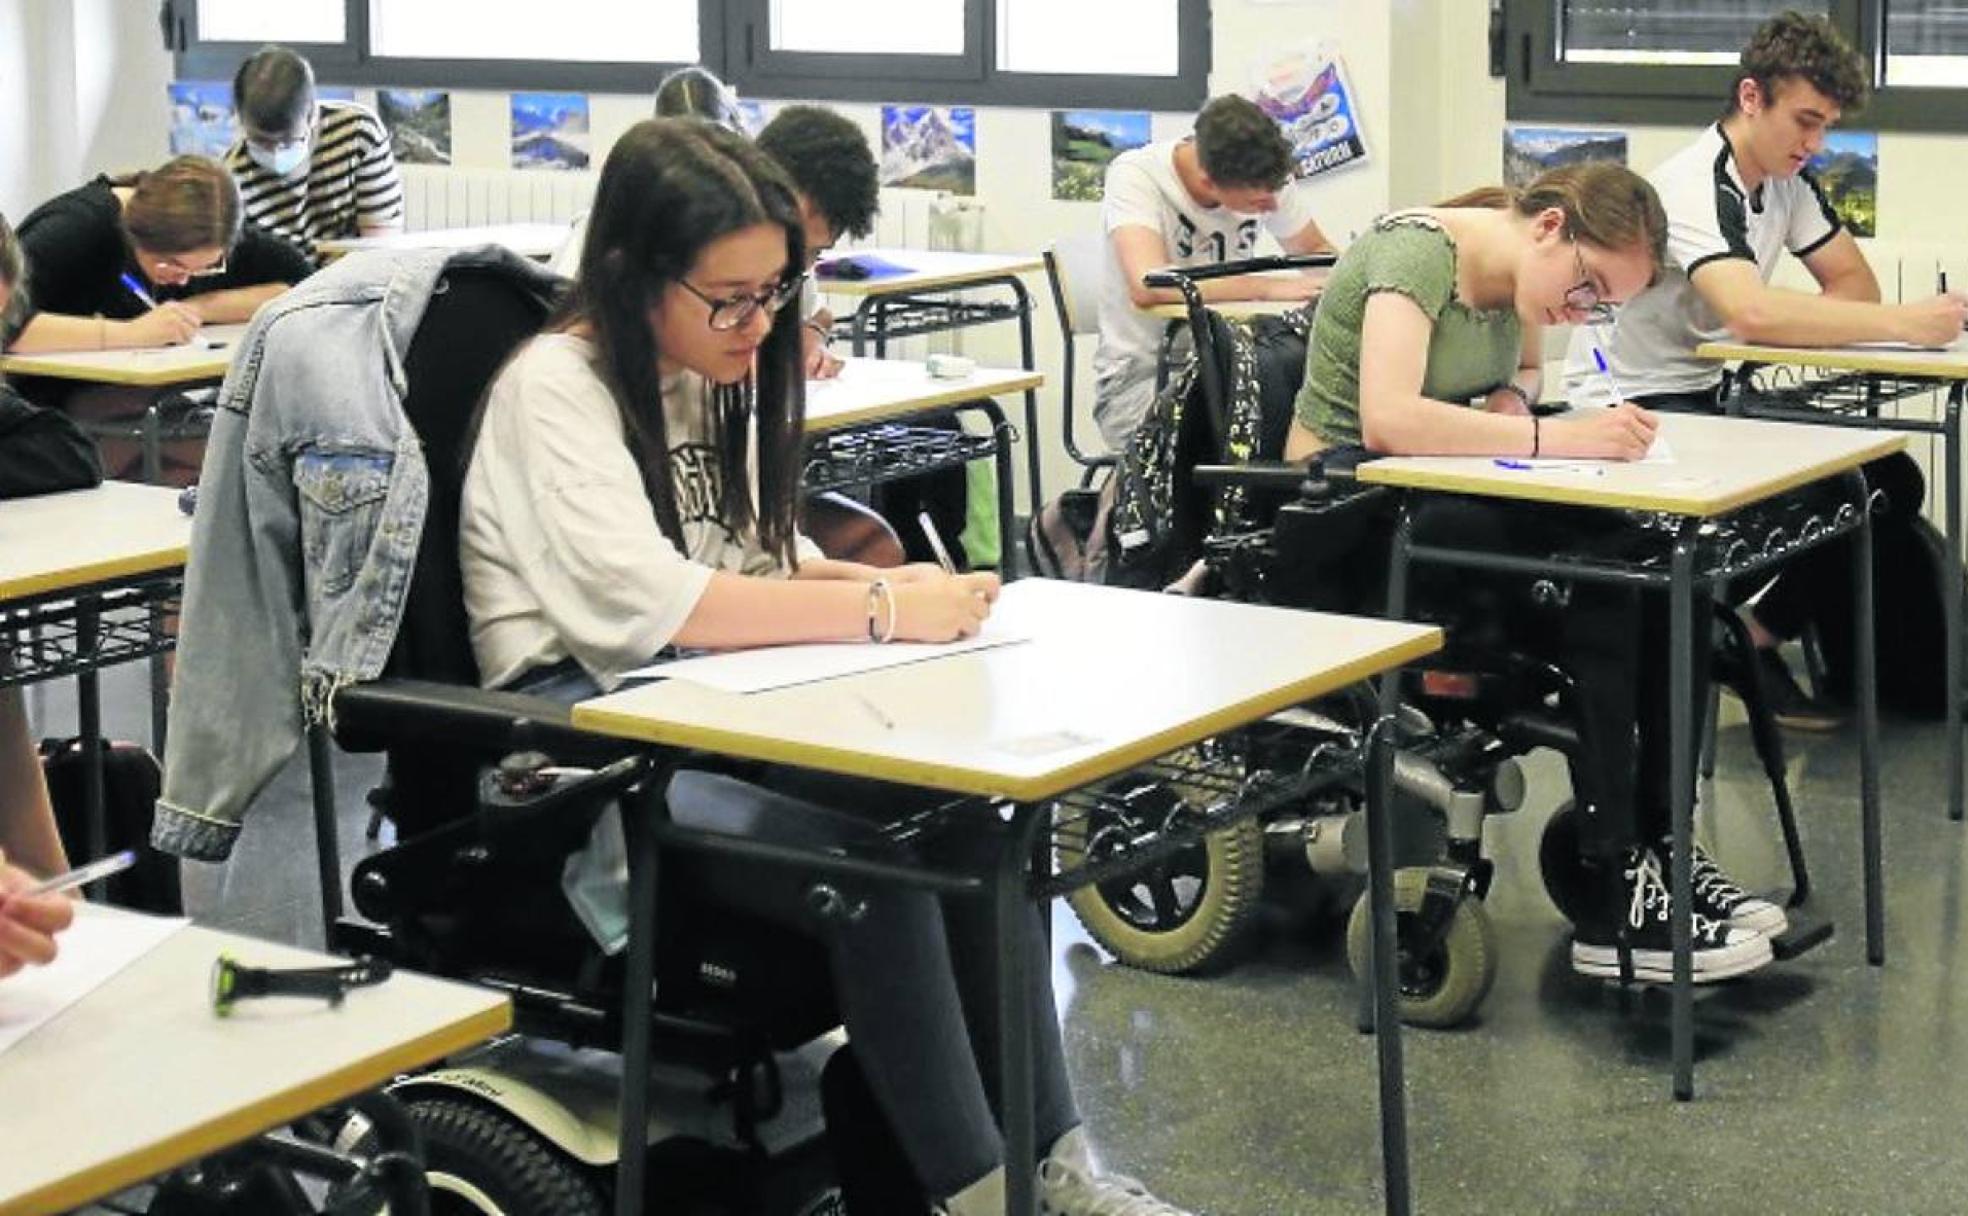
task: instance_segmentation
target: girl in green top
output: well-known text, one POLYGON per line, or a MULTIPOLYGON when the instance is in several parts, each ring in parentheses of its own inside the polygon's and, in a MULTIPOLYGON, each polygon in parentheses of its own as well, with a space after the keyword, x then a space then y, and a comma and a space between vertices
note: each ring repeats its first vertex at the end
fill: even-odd
MULTIPOLYGON (((1638 459, 1649 450, 1657 426, 1653 414, 1629 403, 1544 419, 1534 416, 1543 326, 1589 321, 1648 287, 1663 261, 1667 221, 1652 187, 1622 166, 1594 162, 1551 170, 1522 191, 1486 190, 1431 208, 1384 216, 1339 259, 1318 307, 1286 455, 1301 460, 1335 445, 1360 445, 1375 453, 1638 459)), ((1617 978, 1624 955, 1636 977, 1666 983, 1672 970, 1665 860, 1669 797, 1666 605, 1631 588, 1574 581, 1558 611, 1531 610, 1519 576, 1433 578, 1419 572, 1414 597, 1424 612, 1484 630, 1502 647, 1557 665, 1571 677, 1580 747, 1571 764, 1581 847, 1603 894, 1579 919, 1571 951, 1576 971, 1617 978)), ((1414 537, 1434 546, 1543 555, 1620 547, 1629 528, 1616 514, 1452 495, 1426 495, 1412 506, 1414 537)), ((1772 961, 1770 937, 1786 928, 1781 908, 1751 897, 1698 850, 1695 857, 1694 978, 1698 983, 1738 975, 1772 961)), ((1368 544, 1348 557, 1353 579, 1371 584, 1379 546, 1368 544)), ((1706 664, 1697 664, 1696 706, 1706 704, 1706 664)))
POLYGON ((1528 407, 1538 397, 1543 326, 1578 322, 1647 288, 1663 256, 1666 226, 1659 200, 1644 179, 1616 164, 1588 163, 1551 170, 1520 192, 1482 190, 1433 208, 1386 215, 1348 248, 1329 278, 1313 326, 1304 381, 1285 455, 1303 459, 1331 445, 1360 444, 1377 453, 1639 458, 1651 443, 1656 420, 1646 410, 1624 405, 1560 420, 1535 420, 1528 407))

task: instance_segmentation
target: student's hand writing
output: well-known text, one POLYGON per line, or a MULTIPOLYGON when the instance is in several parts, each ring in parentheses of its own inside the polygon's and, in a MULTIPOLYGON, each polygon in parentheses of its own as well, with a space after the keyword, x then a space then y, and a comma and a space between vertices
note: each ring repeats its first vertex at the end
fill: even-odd
POLYGON ((52 961, 58 951, 54 936, 69 927, 74 915, 72 901, 64 895, 54 894, 31 897, 19 894, 34 885, 34 879, 24 871, 7 864, 0 857, 0 978, 10 975, 27 965, 39 965, 52 961))
POLYGON ((1963 332, 1964 320, 1968 320, 1968 296, 1951 291, 1901 307, 1905 341, 1924 346, 1944 346, 1955 342, 1963 332))
POLYGON ((833 355, 819 335, 811 327, 802 327, 805 375, 809 379, 830 379, 837 376, 844 365, 843 361, 833 355))
POLYGON ((191 308, 180 301, 170 301, 162 304, 139 317, 122 323, 130 339, 129 345, 144 347, 156 347, 184 344, 197 335, 202 324, 201 317, 191 308))
POLYGON ((1657 415, 1630 402, 1624 402, 1608 408, 1593 408, 1575 411, 1562 417, 1546 419, 1541 423, 1540 456, 1633 460, 1643 458, 1651 446, 1658 426, 1657 415))
POLYGON ((895 636, 898 640, 944 642, 976 636, 1001 588, 997 574, 987 572, 947 576, 904 584, 892 589, 896 613, 895 636))

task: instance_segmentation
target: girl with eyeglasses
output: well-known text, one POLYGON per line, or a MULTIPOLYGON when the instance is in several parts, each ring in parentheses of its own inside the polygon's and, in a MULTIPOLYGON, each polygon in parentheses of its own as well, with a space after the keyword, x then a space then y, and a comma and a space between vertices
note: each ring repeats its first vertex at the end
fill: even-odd
MULTIPOLYGON (((1301 460, 1344 446, 1379 454, 1640 459, 1655 441, 1656 416, 1630 403, 1537 416, 1544 327, 1566 324, 1604 330, 1614 308, 1650 287, 1664 264, 1668 220, 1647 180, 1616 164, 1583 163, 1547 171, 1522 190, 1486 189, 1431 207, 1386 215, 1348 248, 1330 275, 1314 323, 1286 455, 1301 460)), ((1571 767, 1582 853, 1596 892, 1577 924, 1571 952, 1574 970, 1593 977, 1619 977, 1623 951, 1643 980, 1671 980, 1668 868, 1670 710, 1665 680, 1668 626, 1664 597, 1604 584, 1574 581, 1562 606, 1536 608, 1521 577, 1447 574, 1424 565, 1415 572, 1411 603, 1459 628, 1483 631, 1487 649, 1514 651, 1557 664, 1576 682, 1572 705, 1583 749, 1571 767)), ((1632 536, 1619 513, 1435 494, 1415 501, 1414 539, 1431 546, 1535 555, 1616 550, 1632 536)), ((1744 974, 1773 960, 1770 938, 1787 928, 1781 908, 1742 890, 1700 849, 1695 850, 1694 979, 1698 984, 1744 974)), ((1341 574, 1367 611, 1384 603, 1385 533, 1344 562, 1341 574)), ((1694 706, 1706 711, 1707 663, 1697 662, 1694 706)))
POLYGON ((241 223, 240 195, 231 177, 214 160, 183 155, 154 170, 116 179, 103 175, 34 209, 18 227, 29 265, 25 310, 0 344, 17 353, 170 346, 191 341, 203 325, 248 320, 259 305, 306 277, 312 270, 302 250, 279 238, 241 223))
MULTIPOLYGON (((572 702, 609 688, 668 648, 728 648, 801 642, 946 641, 973 635, 990 613, 999 583, 992 574, 950 575, 926 565, 884 570, 821 558, 798 527, 804 380, 797 299, 804 238, 796 192, 781 170, 742 136, 703 122, 656 118, 630 129, 608 155, 573 290, 543 332, 523 345, 489 388, 464 485, 460 538, 466 608, 484 683, 572 702)), ((815 918, 799 870, 696 854, 665 872, 701 905, 768 920, 823 942, 855 1056, 927 1196, 950 1214, 1002 1212, 1005 1160, 990 1085, 998 1073, 989 903, 882 885, 861 892, 868 912, 857 920, 815 918)), ((702 773, 680 773, 667 789, 670 814, 688 826, 809 847, 864 842, 919 802, 899 787, 765 770, 755 784, 702 773)), ((1174 1213, 1132 1184, 1094 1171, 1064 1068, 1045 937, 1035 908, 1016 945, 1029 953, 1042 1196, 1052 1214, 1174 1213)), ((620 907, 574 897, 582 921, 605 946, 619 944, 620 907)))

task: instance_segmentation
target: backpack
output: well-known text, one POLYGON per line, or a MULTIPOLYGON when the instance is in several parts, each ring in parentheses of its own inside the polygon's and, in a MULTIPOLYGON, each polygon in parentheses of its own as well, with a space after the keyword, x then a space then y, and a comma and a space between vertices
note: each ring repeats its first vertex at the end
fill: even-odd
MULTIPOLYGON (((1968 582, 1960 562, 1951 557, 1946 539, 1924 516, 1877 516, 1873 530, 1873 570, 1877 686, 1880 707, 1912 717, 1940 721, 1946 713, 1946 630, 1944 594, 1960 594, 1968 582)), ((1818 611, 1819 640, 1826 668, 1826 688, 1820 691, 1848 705, 1855 695, 1854 606, 1849 595, 1842 595, 1818 611)))
POLYGON ((1246 492, 1239 486, 1209 492, 1196 487, 1187 472, 1200 463, 1242 464, 1281 452, 1294 398, 1303 376, 1311 314, 1302 311, 1237 320, 1211 315, 1215 346, 1223 361, 1223 438, 1218 440, 1195 353, 1175 368, 1121 454, 1113 478, 1115 498, 1107 523, 1108 583, 1141 588, 1165 587, 1195 562, 1205 536, 1252 523, 1246 492))
POLYGON ((0 384, 0 500, 95 487, 103 478, 96 446, 74 421, 61 412, 33 405, 7 385, 0 384))
POLYGON ((1041 577, 1096 583, 1106 582, 1110 558, 1108 529, 1117 489, 1117 482, 1110 475, 1097 487, 1073 487, 1045 504, 1038 515, 1029 520, 1026 539, 1028 555, 1034 572, 1041 577))
MULTIPOLYGON (((179 860, 150 847, 151 826, 161 786, 161 769, 156 758, 140 744, 103 741, 103 797, 107 852, 133 848, 139 856, 135 866, 105 881, 106 900, 113 905, 162 915, 182 915, 179 860)), ((42 740, 40 752, 63 849, 77 862, 89 858, 86 801, 86 767, 90 762, 79 738, 42 740)))

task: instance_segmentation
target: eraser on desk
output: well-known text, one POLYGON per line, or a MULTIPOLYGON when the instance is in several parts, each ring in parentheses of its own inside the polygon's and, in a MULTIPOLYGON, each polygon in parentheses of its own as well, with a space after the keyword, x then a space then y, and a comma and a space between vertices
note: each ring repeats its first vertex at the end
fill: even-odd
POLYGON ((976 368, 975 361, 969 357, 947 354, 930 354, 927 359, 926 370, 931 377, 942 379, 963 379, 972 375, 976 368))

